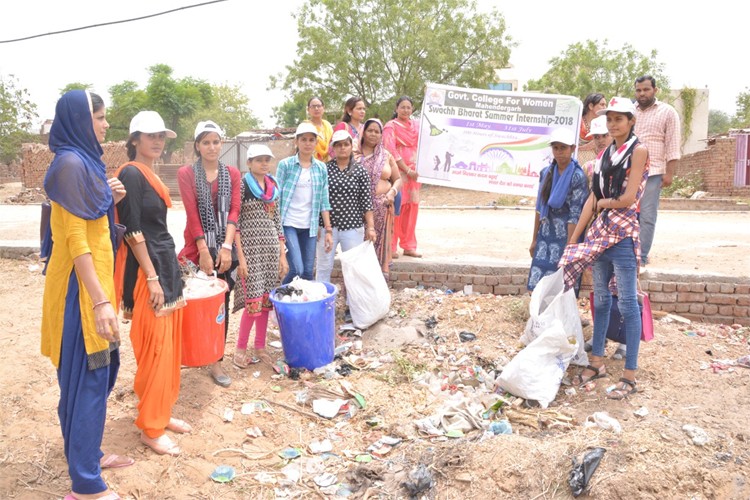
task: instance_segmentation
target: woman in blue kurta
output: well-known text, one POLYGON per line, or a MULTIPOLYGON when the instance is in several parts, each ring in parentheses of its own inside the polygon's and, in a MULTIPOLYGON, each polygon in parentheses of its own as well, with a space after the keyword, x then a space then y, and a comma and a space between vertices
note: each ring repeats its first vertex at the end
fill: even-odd
POLYGON ((540 279, 557 271, 560 258, 579 219, 588 194, 588 185, 586 175, 572 155, 575 150, 575 136, 573 132, 563 129, 555 129, 549 139, 554 161, 541 171, 539 189, 537 199, 533 238, 529 251, 532 258, 527 285, 528 290, 533 291, 540 279))
POLYGON ((51 250, 46 271, 42 321, 41 351, 56 367, 60 393, 58 411, 64 442, 64 449, 72 482, 72 493, 65 499, 120 498, 109 490, 101 476, 102 442, 108 396, 114 385, 119 366, 119 335, 113 278, 115 234, 113 221, 114 205, 125 193, 119 180, 107 180, 100 145, 109 126, 106 121, 104 104, 100 97, 80 90, 67 92, 57 103, 55 118, 50 133, 49 146, 55 157, 45 178, 44 186, 52 207, 50 221, 51 250))

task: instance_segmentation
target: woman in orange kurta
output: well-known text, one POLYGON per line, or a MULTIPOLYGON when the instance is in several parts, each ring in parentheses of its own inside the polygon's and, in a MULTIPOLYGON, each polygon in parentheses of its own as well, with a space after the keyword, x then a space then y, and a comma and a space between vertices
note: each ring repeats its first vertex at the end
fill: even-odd
POLYGON ((129 161, 115 172, 129 193, 117 206, 118 220, 127 227, 125 238, 127 245, 122 247, 117 257, 117 282, 121 289, 124 314, 132 319, 130 336, 137 364, 134 389, 139 399, 136 426, 141 429, 141 441, 159 454, 177 455, 182 450, 165 432, 165 428, 181 434, 193 430, 186 422, 171 417, 173 407, 177 400, 180 386, 182 308, 185 304, 182 294, 182 281, 173 240, 167 228, 167 208, 171 206, 168 189, 153 171, 154 162, 161 156, 167 137, 174 138, 176 134, 165 127, 162 119, 155 111, 141 111, 131 121, 127 149, 129 161))
POLYGON ((41 332, 41 351, 56 367, 60 394, 58 411, 64 442, 64 450, 72 483, 72 493, 65 498, 120 498, 109 490, 101 475, 101 469, 119 460, 119 466, 132 464, 132 460, 110 455, 105 461, 101 448, 108 396, 114 385, 119 367, 119 335, 113 279, 114 263, 113 246, 116 242, 114 227, 114 203, 125 194, 118 180, 107 181, 100 143, 104 140, 108 126, 103 102, 99 96, 80 90, 66 92, 57 103, 55 119, 50 132, 49 145, 55 157, 45 177, 44 186, 51 201, 50 229, 43 244, 48 259, 44 295, 41 332))
POLYGON ((400 171, 402 181, 400 214, 394 218, 394 233, 392 241, 392 248, 393 258, 397 258, 399 244, 404 251, 404 255, 418 258, 423 256, 417 250, 417 242, 415 232, 419 206, 419 193, 421 185, 418 180, 419 175, 417 171, 416 160, 419 136, 419 123, 411 118, 413 110, 413 102, 409 97, 403 96, 397 100, 395 116, 383 128, 383 142, 386 148, 393 156, 400 171))

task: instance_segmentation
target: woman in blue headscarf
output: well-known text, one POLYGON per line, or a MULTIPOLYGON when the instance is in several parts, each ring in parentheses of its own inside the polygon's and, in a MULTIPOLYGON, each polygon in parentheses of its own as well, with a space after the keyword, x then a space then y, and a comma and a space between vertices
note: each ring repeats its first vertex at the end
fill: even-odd
MULTIPOLYGON (((64 449, 72 482, 72 493, 65 499, 120 498, 111 491, 101 477, 101 466, 112 466, 111 460, 105 460, 101 448, 108 396, 114 385, 119 366, 119 334, 114 285, 114 248, 115 244, 114 203, 126 195, 118 179, 107 181, 101 146, 109 126, 106 120, 104 103, 98 95, 75 89, 63 95, 58 102, 49 140, 50 150, 56 154, 45 177, 44 188, 51 201, 50 234, 52 243, 46 272, 41 333, 41 351, 56 367, 60 394, 58 411, 64 442, 64 449)), ((129 465, 130 460, 116 465, 129 465)))

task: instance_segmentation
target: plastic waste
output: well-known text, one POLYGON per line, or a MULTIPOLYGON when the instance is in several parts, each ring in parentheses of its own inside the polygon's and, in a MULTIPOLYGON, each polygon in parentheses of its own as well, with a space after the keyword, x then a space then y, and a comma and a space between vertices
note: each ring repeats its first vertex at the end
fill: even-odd
POLYGON ((278 454, 282 459, 291 460, 297 458, 302 455, 302 451, 298 448, 288 448, 281 450, 278 454))
POLYGON ((513 434, 513 430, 511 425, 508 420, 501 420, 497 421, 490 422, 489 430, 495 435, 506 434, 513 434))
POLYGON ((579 463, 576 457, 573 460, 573 466, 569 478, 569 484, 574 497, 579 497, 587 487, 590 480, 598 466, 606 450, 603 448, 595 448, 584 455, 583 460, 579 463))
POLYGON ((474 333, 466 331, 463 331, 459 333, 459 338, 461 342, 468 342, 476 340, 477 337, 474 333))
POLYGON ((210 478, 214 481, 220 483, 226 483, 231 481, 235 478, 236 474, 235 470, 233 467, 225 465, 220 465, 211 473, 210 478))
POLYGON ((697 446, 703 446, 707 444, 709 440, 708 434, 702 428, 689 424, 687 424, 682 427, 683 432, 684 430, 692 440, 693 444, 697 446))
POLYGON ((592 419, 594 424, 599 427, 605 430, 611 430, 617 434, 622 433, 622 427, 618 420, 612 417, 606 412, 596 412, 587 418, 587 422, 590 422, 589 419, 592 419))
POLYGON ((401 483, 401 486, 408 491, 412 498, 416 498, 422 493, 430 489, 434 486, 434 480, 428 468, 423 464, 419 464, 416 468, 409 473, 409 480, 401 483))

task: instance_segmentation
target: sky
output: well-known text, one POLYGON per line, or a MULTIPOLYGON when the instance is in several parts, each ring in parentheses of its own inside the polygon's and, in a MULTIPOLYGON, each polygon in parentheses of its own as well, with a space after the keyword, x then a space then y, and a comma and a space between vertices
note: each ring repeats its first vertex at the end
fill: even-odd
MULTIPOLYGON (((60 89, 70 82, 86 82, 107 101, 109 86, 131 79, 143 87, 148 79, 147 67, 161 62, 173 67, 176 79, 189 76, 215 83, 239 84, 250 100, 250 108, 266 127, 273 127, 272 108, 285 102, 284 92, 268 89, 270 76, 281 73, 294 61, 297 49, 297 23, 293 17, 305 0, 277 0, 271 3, 247 0, 229 0, 144 20, 9 43, 0 43, 0 76, 15 75, 19 86, 28 90, 42 120, 53 116, 60 89)), ((561 54, 571 43, 606 39, 613 50, 628 42, 644 55, 656 49, 673 89, 686 87, 709 88, 709 107, 734 115, 736 96, 750 86, 750 67, 743 55, 747 50, 745 33, 750 4, 718 0, 706 3, 639 2, 608 4, 576 0, 499 1, 477 0, 480 13, 495 8, 505 15, 507 32, 517 44, 512 50, 510 63, 521 86, 528 80, 540 78, 549 67, 549 60, 561 54)), ((206 0, 65 0, 28 0, 4 3, 0 41, 146 15, 201 3, 206 0)))

